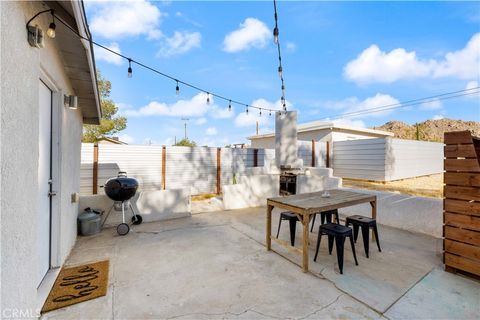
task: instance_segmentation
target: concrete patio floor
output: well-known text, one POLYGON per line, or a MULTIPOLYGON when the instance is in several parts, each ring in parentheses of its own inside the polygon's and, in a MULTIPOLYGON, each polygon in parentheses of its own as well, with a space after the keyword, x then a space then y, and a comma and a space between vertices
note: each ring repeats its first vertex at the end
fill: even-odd
MULTIPOLYGON (((100 234, 89 237, 79 237, 66 265, 73 265, 105 259, 110 259, 109 289, 106 296, 44 314, 43 319, 114 319, 225 319, 320 319, 341 318, 345 319, 376 318, 403 319, 476 319, 480 313, 480 282, 444 272, 441 265, 442 240, 382 226, 379 227, 382 252, 378 252, 373 242, 370 246, 370 260, 365 257, 361 238, 356 244, 359 266, 354 265, 351 250, 346 246, 343 276, 339 274, 335 251, 329 256, 326 241, 322 241, 318 262, 313 262, 314 245, 316 240, 316 231, 310 235, 310 273, 301 273, 299 256, 273 244, 274 252, 267 252, 264 245, 265 223, 265 208, 251 208, 242 210, 211 212, 163 222, 147 223, 137 226, 126 236, 120 237, 113 228, 106 229, 100 234)), ((280 237, 288 241, 288 223, 284 223, 280 237)), ((273 229, 277 227, 279 211, 274 211, 273 229)), ((297 233, 297 246, 301 236, 299 227, 297 233)))

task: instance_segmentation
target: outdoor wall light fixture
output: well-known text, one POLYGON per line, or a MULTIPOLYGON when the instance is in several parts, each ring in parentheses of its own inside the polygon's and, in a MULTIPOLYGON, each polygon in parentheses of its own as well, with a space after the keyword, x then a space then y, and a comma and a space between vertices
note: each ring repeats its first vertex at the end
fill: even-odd
POLYGON ((64 106, 72 110, 76 110, 78 107, 78 98, 77 96, 69 95, 64 95, 64 106))
POLYGON ((47 36, 51 38, 55 38, 55 32, 56 26, 54 20, 54 9, 47 9, 49 10, 40 11, 29 20, 26 25, 27 33, 27 39, 29 43, 32 47, 43 48, 44 46, 44 42, 43 31, 36 25, 31 27, 30 24, 35 18, 41 14, 45 13, 50 12, 52 16, 52 21, 49 25, 47 32, 47 36))

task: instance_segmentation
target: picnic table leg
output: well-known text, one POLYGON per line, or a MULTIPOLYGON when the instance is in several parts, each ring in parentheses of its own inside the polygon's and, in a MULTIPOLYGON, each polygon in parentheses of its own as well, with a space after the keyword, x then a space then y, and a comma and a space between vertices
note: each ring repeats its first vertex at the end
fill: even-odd
POLYGON ((273 206, 269 205, 267 207, 266 220, 267 218, 266 225, 266 246, 268 251, 272 250, 271 249, 271 232, 272 216, 273 206))
POLYGON ((309 250, 308 246, 309 242, 309 227, 310 215, 308 214, 304 214, 303 217, 303 261, 302 268, 303 272, 308 272, 309 257, 309 250))
MULTIPOLYGON (((377 207, 376 200, 370 202, 372 209, 372 219, 374 219, 376 220, 377 211, 377 207)), ((372 238, 371 236, 372 241, 376 241, 375 235, 372 230, 372 238)))

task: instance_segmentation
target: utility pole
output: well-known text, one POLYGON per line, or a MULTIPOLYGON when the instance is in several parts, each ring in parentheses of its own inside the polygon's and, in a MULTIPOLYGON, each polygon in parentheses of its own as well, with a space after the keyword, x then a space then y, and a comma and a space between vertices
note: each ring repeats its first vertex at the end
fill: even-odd
POLYGON ((259 123, 257 119, 256 124, 256 135, 260 134, 259 133, 259 123))
POLYGON ((182 121, 184 121, 184 139, 187 140, 187 123, 189 120, 189 118, 181 118, 182 121))

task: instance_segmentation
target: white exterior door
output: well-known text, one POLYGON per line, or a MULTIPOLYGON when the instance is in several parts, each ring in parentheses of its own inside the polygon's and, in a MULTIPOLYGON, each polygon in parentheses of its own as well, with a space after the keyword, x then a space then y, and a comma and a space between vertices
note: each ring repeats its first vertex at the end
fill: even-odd
POLYGON ((51 182, 52 173, 52 92, 43 82, 39 81, 39 146, 38 179, 38 186, 37 227, 37 253, 38 257, 37 284, 39 285, 50 267, 51 245, 51 191, 52 181, 51 182))

